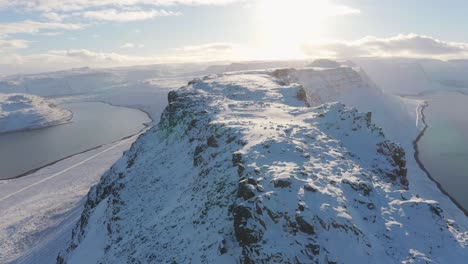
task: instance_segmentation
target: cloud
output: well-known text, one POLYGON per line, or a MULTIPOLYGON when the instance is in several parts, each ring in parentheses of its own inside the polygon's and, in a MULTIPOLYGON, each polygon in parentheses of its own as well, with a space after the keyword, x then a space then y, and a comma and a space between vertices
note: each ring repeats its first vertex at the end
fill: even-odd
POLYGON ((179 48, 173 49, 173 53, 172 60, 177 59, 175 60, 181 62, 186 61, 191 62, 214 61, 238 60, 247 59, 249 55, 254 53, 251 48, 244 46, 232 43, 227 43, 222 42, 218 43, 208 43, 199 45, 187 46, 179 48))
POLYGON ((127 43, 126 43, 120 46, 120 48, 127 49, 138 48, 142 48, 145 46, 142 44, 136 44, 129 42, 127 43))
POLYGON ((118 8, 142 5, 151 6, 168 6, 187 5, 191 6, 202 5, 224 5, 236 2, 246 2, 246 0, 121 0, 117 1, 113 0, 4 0, 0 0, 0 8, 8 8, 13 7, 20 8, 24 10, 50 12, 59 12, 80 11, 94 8, 113 7, 118 8))
MULTIPOLYGON (((191 46, 174 49, 160 56, 153 55, 137 56, 114 52, 101 52, 84 49, 54 50, 44 53, 28 55, 24 55, 8 53, 8 57, 0 59, 0 75, 30 72, 41 72, 88 66, 96 68, 105 67, 113 67, 165 63, 175 63, 196 62, 247 59, 242 56, 244 48, 239 45, 226 43, 212 43, 196 46, 191 46)), ((132 43, 126 43, 121 47, 139 47, 139 45, 132 43)))
POLYGON ((15 39, 11 39, 5 40, 7 39, 0 39, 0 53, 5 51, 10 50, 20 49, 27 48, 27 41, 23 40, 15 39))
POLYGON ((76 30, 81 29, 85 26, 81 24, 66 23, 48 22, 40 22, 28 20, 23 21, 11 23, 0 23, 0 36, 3 36, 20 33, 37 33, 46 30, 76 30))
MULTIPOLYGON (((225 5, 237 2, 246 2, 250 0, 121 0, 117 1, 113 0, 0 0, 0 11, 6 10, 26 14, 31 14, 39 17, 36 21, 30 20, 26 20, 18 22, 0 22, 0 38, 6 38, 12 35, 21 33, 26 34, 38 34, 51 36, 61 34, 65 30, 78 30, 91 25, 95 24, 95 22, 126 22, 148 20, 158 17, 177 16, 181 15, 181 12, 164 9, 159 7, 195 6, 204 5, 225 5)), ((9 41, 8 45, 13 45, 25 47, 25 42, 13 42, 9 41)), ((8 42, 2 40, 3 51, 8 42)))
POLYGON ((218 52, 222 52, 231 51, 237 47, 239 45, 237 45, 230 43, 210 43, 206 44, 190 46, 187 46, 182 48, 176 49, 180 51, 191 52, 214 52, 212 51, 218 52))
POLYGON ((125 62, 134 60, 139 61, 135 57, 123 55, 116 53, 110 52, 112 53, 96 52, 90 51, 86 49, 75 49, 73 50, 66 50, 50 51, 46 54, 39 55, 38 58, 47 58, 47 61, 56 60, 61 61, 59 60, 64 60, 70 62, 83 62, 90 63, 88 62, 100 63, 104 63, 125 62))
POLYGON ((318 44, 306 45, 304 48, 306 55, 313 55, 318 54, 344 58, 345 57, 375 56, 384 57, 394 56, 405 57, 424 57, 439 58, 464 57, 468 56, 468 43, 452 42, 444 41, 428 36, 413 34, 399 34, 399 35, 387 38, 380 38, 373 36, 368 36, 355 41, 345 42, 341 41, 318 44))
POLYGON ((47 13, 42 13, 41 16, 49 20, 49 21, 58 22, 59 22, 63 20, 65 16, 54 12, 45 12, 47 13))
POLYGON ((75 49, 73 50, 57 50, 39 54, 25 55, 6 53, 6 57, 2 55, 2 60, 0 60, 0 76, 4 75, 20 73, 29 73, 50 71, 59 70, 70 68, 89 66, 96 68, 126 66, 141 64, 154 64, 162 62, 158 57, 146 56, 145 57, 133 56, 111 52, 100 52, 83 49, 75 49))
POLYGON ((145 11, 141 10, 127 11, 122 11, 114 9, 105 9, 107 10, 91 11, 87 11, 79 15, 88 19, 102 21, 111 21, 124 22, 144 20, 151 19, 156 17, 173 16, 177 16, 182 14, 179 12, 167 11, 162 9, 160 10, 153 10, 145 11))

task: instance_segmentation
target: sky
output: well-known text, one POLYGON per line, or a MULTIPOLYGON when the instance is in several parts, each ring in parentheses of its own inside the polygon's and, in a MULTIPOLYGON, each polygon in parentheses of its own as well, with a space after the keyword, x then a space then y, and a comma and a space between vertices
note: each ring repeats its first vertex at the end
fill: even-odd
POLYGON ((443 59, 468 58, 468 15, 468 0, 394 0, 390 1, 368 0, 119 0, 0 0, 0 75, 24 72, 34 72, 87 66, 92 67, 103 67, 166 63, 214 61, 228 61, 327 58, 343 58, 372 56, 393 57, 417 57, 443 59))

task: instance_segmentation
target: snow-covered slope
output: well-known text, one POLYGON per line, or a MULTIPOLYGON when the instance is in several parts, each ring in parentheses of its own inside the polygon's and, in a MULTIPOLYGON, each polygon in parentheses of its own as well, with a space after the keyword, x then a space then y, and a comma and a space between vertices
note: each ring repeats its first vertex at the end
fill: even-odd
POLYGON ((359 66, 362 67, 374 82, 375 81, 386 93, 408 95, 413 95, 430 91, 460 91, 468 93, 468 60, 462 60, 444 61, 432 59, 389 58, 356 58, 352 60, 359 66))
POLYGON ((66 122, 71 118, 72 114, 70 111, 59 108, 52 103, 38 96, 14 93, 16 94, 0 94, 0 133, 28 129, 32 129, 44 127, 61 124, 66 122))
POLYGON ((429 60, 423 60, 419 62, 433 81, 438 83, 444 87, 445 87, 445 90, 459 90, 468 93, 468 60, 453 60, 449 61, 429 60))
MULTIPOLYGON (((257 72, 246 74, 224 74, 190 82, 188 86, 169 94, 169 103, 158 125, 140 137, 128 152, 110 169, 90 192, 81 218, 73 232, 71 244, 57 259, 59 263, 398 263, 464 263, 468 255, 468 231, 466 222, 456 222, 461 212, 446 211, 437 202, 413 191, 409 173, 415 170, 406 163, 407 155, 402 147, 386 139, 383 131, 372 123, 372 117, 338 103, 326 103, 310 109, 300 100, 303 87, 296 83, 285 83, 284 78, 276 78, 279 72, 257 72)), ((353 80, 353 74, 344 69, 346 75, 353 80)))
POLYGON ((426 91, 439 89, 440 85, 432 80, 426 71, 424 67, 415 60, 407 59, 401 59, 362 58, 352 60, 361 67, 371 78, 374 81, 387 93, 392 94, 400 94, 404 95, 413 94, 417 94, 426 91))
POLYGON ((400 97, 384 93, 378 86, 373 83, 367 75, 361 68, 340 67, 330 69, 318 70, 315 68, 279 70, 273 74, 286 83, 298 83, 304 88, 308 103, 312 106, 317 106, 327 102, 341 102, 348 106, 355 107, 362 112, 371 112, 374 121, 381 127, 383 127, 388 137, 399 142, 404 139, 412 140, 418 131, 418 127, 414 126, 415 115, 414 106, 404 101, 400 97), (399 129, 401 125, 406 125, 407 129, 403 130, 399 129))

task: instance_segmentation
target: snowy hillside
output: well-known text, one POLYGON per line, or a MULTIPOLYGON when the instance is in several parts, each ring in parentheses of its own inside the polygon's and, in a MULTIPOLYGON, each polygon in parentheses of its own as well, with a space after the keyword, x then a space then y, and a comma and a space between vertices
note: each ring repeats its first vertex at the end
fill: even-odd
POLYGON ((27 129, 31 129, 44 127, 61 124, 67 122, 73 114, 67 110, 59 108, 52 103, 38 96, 14 93, 16 94, 0 94, 0 133, 27 129))
POLYGON ((412 140, 418 132, 418 128, 414 126, 415 114, 415 106, 411 103, 405 102, 400 97, 385 93, 370 80, 366 73, 359 68, 341 67, 337 68, 318 70, 314 68, 282 70, 277 71, 273 74, 286 83, 298 83, 303 87, 308 103, 312 106, 318 106, 327 102, 341 102, 348 106, 355 107, 362 112, 372 112, 373 119, 379 127, 383 127, 388 137, 399 142, 405 139, 412 140), (401 130, 399 126, 406 123, 407 130, 401 130))
POLYGON ((425 91, 438 89, 439 87, 437 83, 432 81, 430 77, 422 66, 416 60, 406 59, 395 59, 370 58, 366 59, 353 59, 371 78, 374 81, 387 93, 396 94, 401 94, 405 95, 410 94, 417 94, 425 91))
MULTIPOLYGON (((158 125, 140 137, 128 152, 104 175, 99 184, 91 189, 81 218, 73 232, 70 244, 57 259, 59 263, 398 263, 463 263, 468 256, 468 228, 466 222, 455 221, 463 213, 445 207, 413 190, 412 178, 424 176, 407 161, 409 154, 399 145, 387 140, 384 131, 372 123, 373 115, 361 113, 340 103, 330 103, 319 88, 334 83, 337 99, 345 92, 343 78, 356 84, 352 89, 369 89, 364 93, 380 93, 372 87, 362 86, 360 77, 345 67, 337 75, 330 72, 310 73, 308 69, 289 75, 302 80, 301 84, 285 81, 285 74, 266 72, 227 74, 195 80, 185 87, 169 94, 169 103, 158 125), (321 101, 305 101, 304 90, 311 96, 321 101), (304 105, 315 102, 320 106, 309 108, 304 105)), ((435 189, 434 196, 444 199, 442 194, 435 189)))
POLYGON ((356 58, 352 60, 365 71, 386 93, 408 95, 413 95, 429 91, 460 91, 468 93, 468 60, 459 60, 445 61, 430 59, 389 58, 356 58))

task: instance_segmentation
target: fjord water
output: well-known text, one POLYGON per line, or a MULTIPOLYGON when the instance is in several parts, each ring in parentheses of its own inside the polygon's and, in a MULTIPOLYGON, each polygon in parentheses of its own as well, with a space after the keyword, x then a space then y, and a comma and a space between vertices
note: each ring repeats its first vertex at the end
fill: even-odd
POLYGON ((59 105, 60 107, 68 109, 73 112, 73 117, 70 123, 41 129, 0 134, 0 179, 5 179, 12 178, 64 158, 96 147, 105 144, 107 144, 137 133, 144 128, 144 124, 151 121, 145 113, 135 109, 113 106, 108 104, 97 102, 82 102, 59 105))
POLYGON ((463 207, 468 211, 468 102, 468 96, 460 93, 452 92, 441 92, 427 95, 422 98, 430 104, 425 110, 426 123, 428 127, 425 134, 421 139, 418 144, 420 151, 420 159, 433 178, 440 183, 443 189, 448 193, 463 207))

